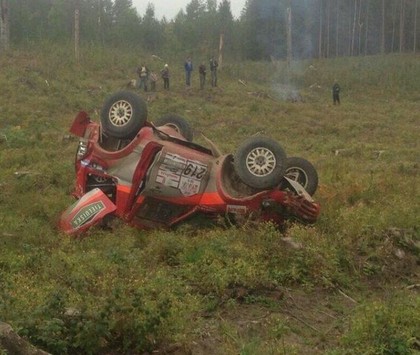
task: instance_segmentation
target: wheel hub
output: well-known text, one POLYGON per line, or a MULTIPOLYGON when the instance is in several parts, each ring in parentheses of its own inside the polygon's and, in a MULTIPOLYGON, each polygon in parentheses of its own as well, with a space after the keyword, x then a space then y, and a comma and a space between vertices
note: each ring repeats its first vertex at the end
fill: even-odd
POLYGON ((249 172, 255 176, 262 177, 266 176, 273 172, 275 168, 276 164, 276 159, 273 152, 266 148, 261 147, 257 147, 250 151, 246 159, 246 165, 249 172))
POLYGON ((109 121, 115 126, 120 127, 126 125, 131 119, 133 114, 133 110, 131 104, 125 100, 121 100, 116 102, 111 106, 109 113, 109 121))
POLYGON ((262 166, 264 165, 266 161, 265 157, 261 156, 260 156, 256 158, 255 161, 257 165, 262 166))
POLYGON ((287 170, 285 175, 289 178, 299 183, 305 188, 306 188, 308 180, 308 177, 305 171, 296 167, 297 168, 291 168, 287 170))

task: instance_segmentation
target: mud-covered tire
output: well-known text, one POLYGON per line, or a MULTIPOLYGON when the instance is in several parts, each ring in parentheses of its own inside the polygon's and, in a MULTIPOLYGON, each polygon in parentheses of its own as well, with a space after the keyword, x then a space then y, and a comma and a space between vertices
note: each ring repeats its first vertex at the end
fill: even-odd
POLYGON ((161 117, 155 122, 155 126, 157 127, 166 125, 171 127, 173 128, 184 137, 187 141, 192 142, 193 138, 193 131, 189 123, 181 116, 174 114, 168 114, 161 117))
POLYGON ((286 170, 284 175, 292 180, 296 181, 305 188, 306 191, 312 196, 316 192, 318 185, 318 174, 314 166, 307 160, 303 158, 297 157, 289 157, 286 161, 286 170))
POLYGON ((121 139, 132 139, 144 125, 147 119, 147 106, 145 101, 135 93, 130 91, 120 91, 115 93, 106 99, 102 108, 100 117, 103 129, 105 133, 113 137, 121 139))
POLYGON ((234 167, 235 171, 242 181, 249 186, 258 189, 269 189, 279 185, 284 175, 286 164, 286 153, 277 141, 267 137, 251 137, 242 143, 237 150, 234 156, 234 167))

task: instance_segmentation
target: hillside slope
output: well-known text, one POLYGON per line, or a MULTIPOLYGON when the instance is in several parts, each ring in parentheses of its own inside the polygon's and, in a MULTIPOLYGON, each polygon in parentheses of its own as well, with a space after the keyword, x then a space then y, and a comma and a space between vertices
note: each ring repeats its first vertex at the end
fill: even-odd
MULTIPOLYGON (((283 63, 229 63, 220 71, 219 88, 198 89, 198 75, 194 72, 192 89, 184 89, 182 63, 169 63, 172 72, 170 92, 164 92, 159 81, 157 93, 141 94, 148 100, 150 121, 170 112, 183 115, 192 123, 198 142, 205 144, 200 132, 212 139, 224 152, 232 152, 244 138, 262 132, 281 142, 289 156, 302 156, 314 163, 320 176, 320 186, 315 198, 322 204, 322 216, 313 227, 290 224, 283 234, 270 225, 229 226, 224 222, 192 221, 170 231, 140 231, 115 222, 111 231, 92 228, 84 239, 72 239, 56 230, 56 222, 61 212, 73 201, 70 195, 74 178, 73 157, 78 142, 68 134, 69 126, 78 110, 86 110, 96 121, 104 99, 136 77, 137 53, 84 49, 82 64, 75 66, 67 49, 59 47, 41 51, 14 51, 0 58, 0 217, 0 320, 9 323, 34 344, 54 354, 95 353, 141 353, 145 352, 209 354, 341 354, 345 353, 406 354, 420 350, 418 315, 420 311, 419 285, 420 201, 419 184, 420 152, 420 65, 417 56, 371 57, 294 63, 292 73, 287 73, 283 63), (342 86, 341 105, 333 106, 330 89, 335 78, 342 86), (297 102, 289 100, 291 94, 303 98, 297 102)), ((145 56, 152 70, 160 70, 162 63, 145 56)))

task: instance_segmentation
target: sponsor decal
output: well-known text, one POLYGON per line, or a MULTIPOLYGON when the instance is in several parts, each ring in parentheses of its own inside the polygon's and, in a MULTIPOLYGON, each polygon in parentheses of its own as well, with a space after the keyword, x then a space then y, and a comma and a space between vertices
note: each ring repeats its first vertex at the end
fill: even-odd
POLYGON ((103 210, 105 209, 105 204, 101 201, 99 201, 88 205, 84 207, 75 215, 71 221, 71 224, 74 229, 78 228, 82 226, 92 219, 97 215, 103 210))
POLYGON ((199 162, 187 159, 175 154, 167 153, 165 156, 164 160, 159 167, 157 175, 156 182, 166 186, 178 189, 185 196, 191 196, 199 193, 201 186, 203 177, 205 176, 208 170, 206 165, 199 162))
POLYGON ((184 176, 182 176, 180 181, 179 188, 181 192, 184 196, 190 196, 194 195, 198 193, 200 189, 201 183, 200 181, 193 178, 189 178, 184 176))
POLYGON ((227 205, 227 212, 239 215, 245 215, 247 211, 247 207, 242 205, 227 205))

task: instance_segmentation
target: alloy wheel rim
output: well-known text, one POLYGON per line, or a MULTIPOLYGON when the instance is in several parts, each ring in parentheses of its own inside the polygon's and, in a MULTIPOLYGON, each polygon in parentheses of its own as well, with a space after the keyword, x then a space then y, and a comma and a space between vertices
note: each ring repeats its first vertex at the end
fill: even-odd
POLYGON ((133 110, 132 105, 128 102, 124 100, 122 100, 115 102, 111 107, 109 113, 109 119, 111 123, 115 126, 120 127, 126 125, 131 119, 133 115, 133 110))
POLYGON ((266 176, 270 174, 274 171, 276 164, 276 160, 275 156, 272 151, 266 148, 258 147, 251 150, 247 156, 246 161, 246 165, 249 172, 253 175, 258 177, 262 177, 266 176))
POLYGON ((305 171, 302 169, 295 167, 294 168, 290 168, 287 170, 285 175, 292 180, 296 181, 297 182, 303 186, 305 188, 307 184, 308 180, 308 177, 305 171))

